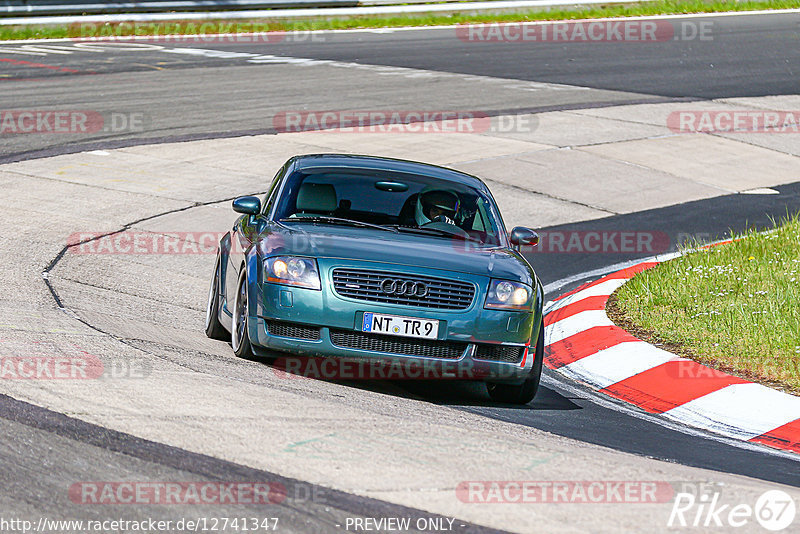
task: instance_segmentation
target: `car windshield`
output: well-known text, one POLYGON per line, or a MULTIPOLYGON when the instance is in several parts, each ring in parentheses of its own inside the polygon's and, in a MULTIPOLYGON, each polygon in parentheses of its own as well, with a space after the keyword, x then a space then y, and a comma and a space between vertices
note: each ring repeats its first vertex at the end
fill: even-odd
POLYGON ((461 239, 485 246, 501 245, 501 223, 495 204, 488 194, 466 185, 422 175, 388 171, 344 168, 311 168, 296 171, 288 178, 276 207, 275 219, 285 222, 306 222, 373 227, 448 239, 461 239))

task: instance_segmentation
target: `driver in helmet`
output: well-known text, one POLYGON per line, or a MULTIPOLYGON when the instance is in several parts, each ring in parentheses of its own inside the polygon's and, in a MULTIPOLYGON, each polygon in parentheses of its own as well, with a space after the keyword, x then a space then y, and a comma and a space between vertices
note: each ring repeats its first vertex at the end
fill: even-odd
POLYGON ((415 215, 416 223, 420 226, 434 222, 440 222, 455 225, 455 218, 459 208, 459 198, 455 193, 445 190, 430 189, 419 193, 415 215))

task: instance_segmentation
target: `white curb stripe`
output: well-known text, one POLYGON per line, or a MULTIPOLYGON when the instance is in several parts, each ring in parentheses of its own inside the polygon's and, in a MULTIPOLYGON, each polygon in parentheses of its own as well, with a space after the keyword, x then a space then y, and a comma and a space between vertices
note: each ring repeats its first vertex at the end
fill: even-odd
POLYGON ((640 341, 623 342, 580 359, 561 368, 563 370, 585 382, 602 389, 669 361, 676 359, 674 354, 657 348, 645 342, 640 341))
POLYGON ((747 440, 766 433, 790 422, 800 418, 800 399, 755 383, 744 383, 731 385, 693 400, 663 413, 666 417, 689 425, 706 429, 727 436, 747 440))
POLYGON ((610 296, 614 291, 625 283, 628 279, 611 279, 604 282, 597 284, 557 301, 549 308, 548 313, 551 313, 556 310, 575 303, 586 298, 596 296, 610 296))
POLYGON ((587 310, 570 317, 564 319, 545 327, 545 344, 549 345, 593 327, 598 326, 613 326, 613 322, 607 317, 604 310, 587 310))

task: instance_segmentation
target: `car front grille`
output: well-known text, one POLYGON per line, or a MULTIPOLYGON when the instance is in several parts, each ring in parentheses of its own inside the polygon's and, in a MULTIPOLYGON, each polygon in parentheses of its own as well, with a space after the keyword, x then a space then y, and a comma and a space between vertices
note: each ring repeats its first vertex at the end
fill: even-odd
POLYGON ((427 276, 381 271, 338 268, 333 271, 334 290, 341 296, 367 301, 435 309, 452 310, 466 309, 471 305, 475 294, 475 286, 471 283, 427 276), (402 295, 400 289, 405 282, 407 289, 402 295), (391 289, 394 281, 394 291, 386 291, 391 289), (413 286, 417 291, 410 291, 413 286))
POLYGON ((270 320, 266 321, 269 334, 275 336, 300 339, 309 340, 319 340, 321 336, 321 329, 317 327, 280 321, 270 320))
POLYGON ((434 340, 423 340, 376 334, 368 334, 355 331, 332 329, 330 331, 331 342, 338 347, 370 351, 374 352, 446 359, 459 359, 466 349, 468 343, 434 340))
POLYGON ((525 346, 496 345, 492 344, 479 344, 475 354, 475 359, 513 363, 518 363, 524 355, 525 346))

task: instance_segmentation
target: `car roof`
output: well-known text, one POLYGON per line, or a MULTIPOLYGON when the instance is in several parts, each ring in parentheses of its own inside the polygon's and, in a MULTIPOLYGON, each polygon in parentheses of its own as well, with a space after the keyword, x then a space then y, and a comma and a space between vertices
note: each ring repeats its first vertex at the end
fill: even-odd
POLYGON ((405 160, 373 156, 342 154, 312 154, 295 157, 295 165, 298 170, 320 167, 369 169, 393 171, 432 177, 450 181, 480 189, 487 190, 485 184, 478 178, 469 174, 435 165, 405 160))

